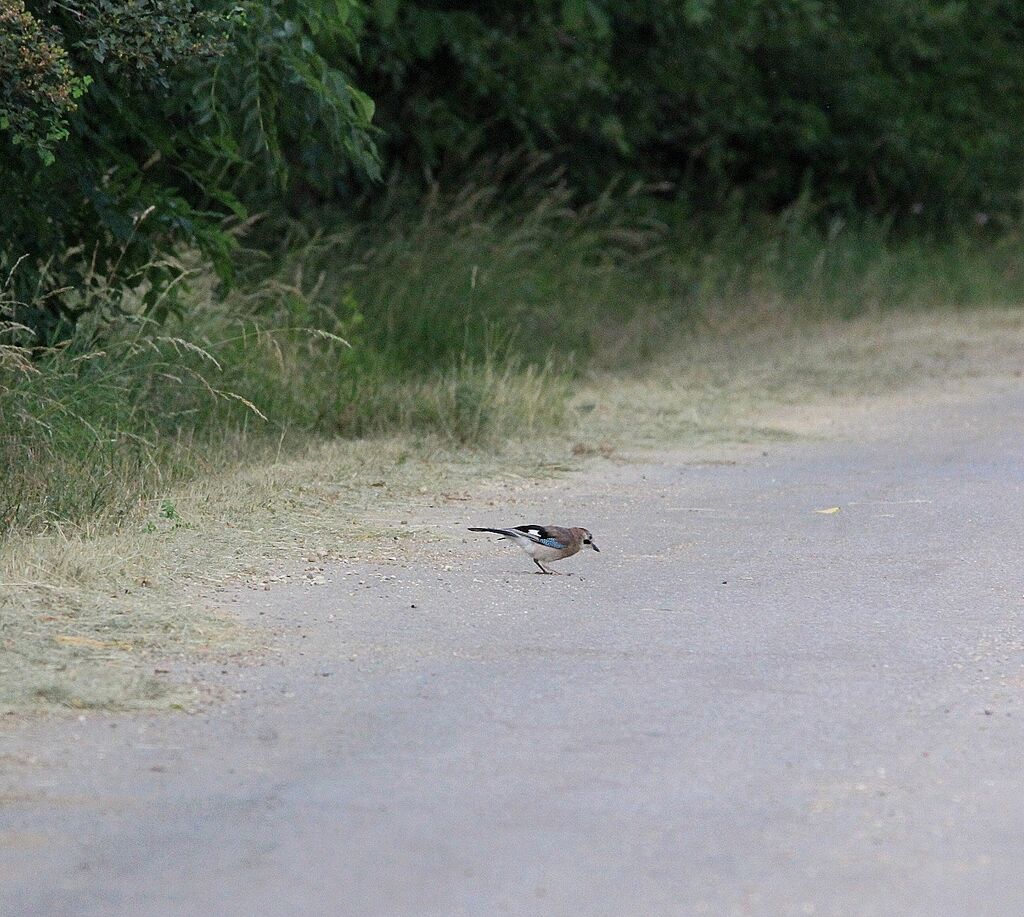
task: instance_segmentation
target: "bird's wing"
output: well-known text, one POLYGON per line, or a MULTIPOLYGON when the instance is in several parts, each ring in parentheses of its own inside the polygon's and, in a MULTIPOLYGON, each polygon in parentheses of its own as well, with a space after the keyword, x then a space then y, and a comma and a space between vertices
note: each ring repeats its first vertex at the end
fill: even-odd
POLYGON ((515 527, 514 531, 523 534, 536 543, 558 549, 567 548, 568 542, 549 529, 542 526, 532 525, 515 527))
POLYGON ((488 532, 502 535, 514 539, 525 539, 534 543, 557 549, 562 549, 568 546, 570 539, 553 529, 535 525, 526 525, 506 529, 492 528, 470 527, 469 531, 488 532))

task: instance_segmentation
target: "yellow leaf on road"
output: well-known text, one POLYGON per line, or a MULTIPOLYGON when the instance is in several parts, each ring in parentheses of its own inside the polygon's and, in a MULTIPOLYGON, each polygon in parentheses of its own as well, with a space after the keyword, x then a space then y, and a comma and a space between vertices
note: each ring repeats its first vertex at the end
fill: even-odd
POLYGON ((841 507, 837 506, 827 508, 814 510, 816 513, 829 515, 834 514, 840 512, 841 507))

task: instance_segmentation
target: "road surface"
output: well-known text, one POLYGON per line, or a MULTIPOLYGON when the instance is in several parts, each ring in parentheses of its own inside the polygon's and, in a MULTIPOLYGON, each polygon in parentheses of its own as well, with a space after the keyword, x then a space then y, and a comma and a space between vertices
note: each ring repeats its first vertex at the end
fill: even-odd
POLYGON ((246 595, 238 613, 276 632, 275 647, 261 664, 225 666, 202 673, 231 695, 198 715, 88 716, 23 724, 4 730, 0 819, 0 914, 20 915, 643 915, 738 914, 931 915, 1024 913, 1024 576, 1024 392, 1011 392, 894 414, 859 441, 776 444, 742 451, 735 463, 701 463, 681 455, 600 470, 520 493, 504 507, 454 503, 433 520, 444 539, 399 562, 329 566, 322 586, 285 585, 246 595), (564 562, 574 576, 534 576, 524 555, 462 526, 552 521, 589 526, 602 549, 564 562))

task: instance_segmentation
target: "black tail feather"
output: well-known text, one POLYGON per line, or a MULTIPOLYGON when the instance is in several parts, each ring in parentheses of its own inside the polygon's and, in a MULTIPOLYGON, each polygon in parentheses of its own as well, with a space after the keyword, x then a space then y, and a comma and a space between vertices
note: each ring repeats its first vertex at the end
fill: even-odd
POLYGON ((468 527, 468 531, 479 532, 483 532, 506 535, 514 534, 513 530, 505 529, 501 529, 482 527, 468 527))

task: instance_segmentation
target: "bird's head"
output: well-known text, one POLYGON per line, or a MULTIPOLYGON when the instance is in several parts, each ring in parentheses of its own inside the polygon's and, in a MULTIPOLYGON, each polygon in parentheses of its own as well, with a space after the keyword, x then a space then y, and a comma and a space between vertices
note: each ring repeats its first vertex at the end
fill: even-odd
POLYGON ((582 539, 583 546, 590 546, 595 551, 599 552, 600 550, 594 542, 593 537, 590 531, 586 529, 579 529, 582 539))

